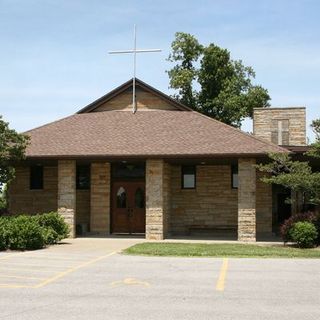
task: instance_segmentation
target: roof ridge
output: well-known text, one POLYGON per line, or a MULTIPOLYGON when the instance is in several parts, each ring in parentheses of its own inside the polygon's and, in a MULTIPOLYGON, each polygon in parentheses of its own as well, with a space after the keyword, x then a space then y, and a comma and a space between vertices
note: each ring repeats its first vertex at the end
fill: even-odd
POLYGON ((193 110, 193 112, 200 116, 207 118, 207 119, 218 123, 230 129, 232 129, 237 132, 250 138, 252 138, 264 144, 275 147, 278 147, 279 149, 288 153, 288 150, 270 142, 264 140, 255 136, 252 134, 247 133, 238 128, 234 127, 216 119, 210 117, 199 112, 200 111, 193 110))
MULTIPOLYGON (((132 86, 133 82, 133 77, 119 86, 112 90, 106 94, 95 100, 78 111, 77 110, 76 114, 87 113, 93 111, 103 103, 108 101, 116 96, 120 94, 132 86)), ((166 94, 141 80, 135 77, 136 85, 141 87, 147 91, 152 92, 152 93, 174 105, 177 109, 189 111, 194 110, 190 108, 166 94)))

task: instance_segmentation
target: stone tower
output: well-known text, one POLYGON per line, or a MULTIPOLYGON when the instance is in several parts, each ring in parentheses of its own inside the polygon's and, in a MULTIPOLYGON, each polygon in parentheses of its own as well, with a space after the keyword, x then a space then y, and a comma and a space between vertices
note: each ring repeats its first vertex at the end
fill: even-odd
POLYGON ((284 146, 302 146, 306 145, 306 107, 291 107, 289 108, 260 108, 254 109, 253 120, 253 132, 255 136, 269 142, 284 146))

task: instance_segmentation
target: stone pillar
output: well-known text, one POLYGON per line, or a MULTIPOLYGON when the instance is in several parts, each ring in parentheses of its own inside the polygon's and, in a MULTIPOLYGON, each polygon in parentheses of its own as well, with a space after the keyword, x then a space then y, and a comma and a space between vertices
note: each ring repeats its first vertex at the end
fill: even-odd
POLYGON ((91 163, 91 183, 90 206, 90 231, 96 233, 110 234, 110 163, 102 162, 97 163, 91 163))
POLYGON ((272 185, 265 183, 260 179, 267 175, 257 170, 256 187, 256 226, 257 230, 256 231, 258 236, 269 237, 272 235, 272 230, 273 212, 272 207, 273 201, 272 185))
POLYGON ((255 159, 247 159, 243 158, 238 160, 238 177, 239 181, 238 194, 238 241, 256 241, 256 176, 255 159))
POLYGON ((164 239, 167 229, 167 216, 166 216, 168 208, 168 183, 166 183, 166 173, 167 171, 163 160, 147 160, 146 163, 146 239, 151 240, 160 240, 164 239))
POLYGON ((58 163, 58 213, 62 215, 70 228, 70 232, 69 237, 74 238, 75 236, 76 214, 76 162, 73 160, 59 160, 58 163))

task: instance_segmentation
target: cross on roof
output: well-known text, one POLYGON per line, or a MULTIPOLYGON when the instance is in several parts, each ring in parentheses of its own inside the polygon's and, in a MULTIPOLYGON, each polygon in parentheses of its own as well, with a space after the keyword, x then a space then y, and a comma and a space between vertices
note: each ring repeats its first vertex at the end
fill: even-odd
POLYGON ((134 40, 133 49, 131 50, 124 50, 110 51, 107 53, 112 54, 133 54, 133 87, 132 106, 132 112, 135 113, 137 109, 136 106, 136 87, 135 89, 136 83, 136 54, 139 53, 159 52, 162 50, 160 49, 137 49, 136 46, 136 25, 134 25, 134 40))

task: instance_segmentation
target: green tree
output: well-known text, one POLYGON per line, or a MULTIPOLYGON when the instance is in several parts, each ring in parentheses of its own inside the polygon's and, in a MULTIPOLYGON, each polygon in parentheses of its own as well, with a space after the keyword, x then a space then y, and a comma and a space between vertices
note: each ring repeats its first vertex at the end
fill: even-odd
POLYGON ((272 161, 266 164, 261 164, 257 166, 260 171, 267 173, 268 174, 261 179, 264 183, 280 185, 285 187, 293 191, 303 193, 304 204, 308 203, 315 204, 320 204, 320 172, 313 172, 308 162, 294 161, 291 159, 290 155, 283 153, 272 153, 268 155, 272 161))
POLYGON ((22 134, 17 133, 15 130, 9 128, 8 122, 3 121, 0 115, 0 191, 2 186, 10 181, 14 176, 14 168, 13 166, 14 162, 18 161, 24 158, 25 150, 28 143, 28 137, 22 134))
POLYGON ((206 46, 201 45, 195 37, 187 33, 177 32, 171 46, 172 50, 168 58, 169 61, 175 63, 174 67, 168 71, 170 82, 170 87, 179 91, 173 96, 178 100, 191 108, 211 117, 239 128, 244 117, 252 117, 253 108, 268 107, 270 98, 268 94, 267 90, 258 85, 253 85, 252 81, 255 77, 255 73, 251 67, 244 66, 241 60, 232 60, 228 50, 221 48, 214 44, 210 44, 206 46))
POLYGON ((311 144, 311 148, 310 149, 307 153, 307 155, 312 156, 310 157, 320 158, 320 119, 315 119, 317 120, 313 120, 311 126, 316 136, 316 140, 315 142, 311 144))

